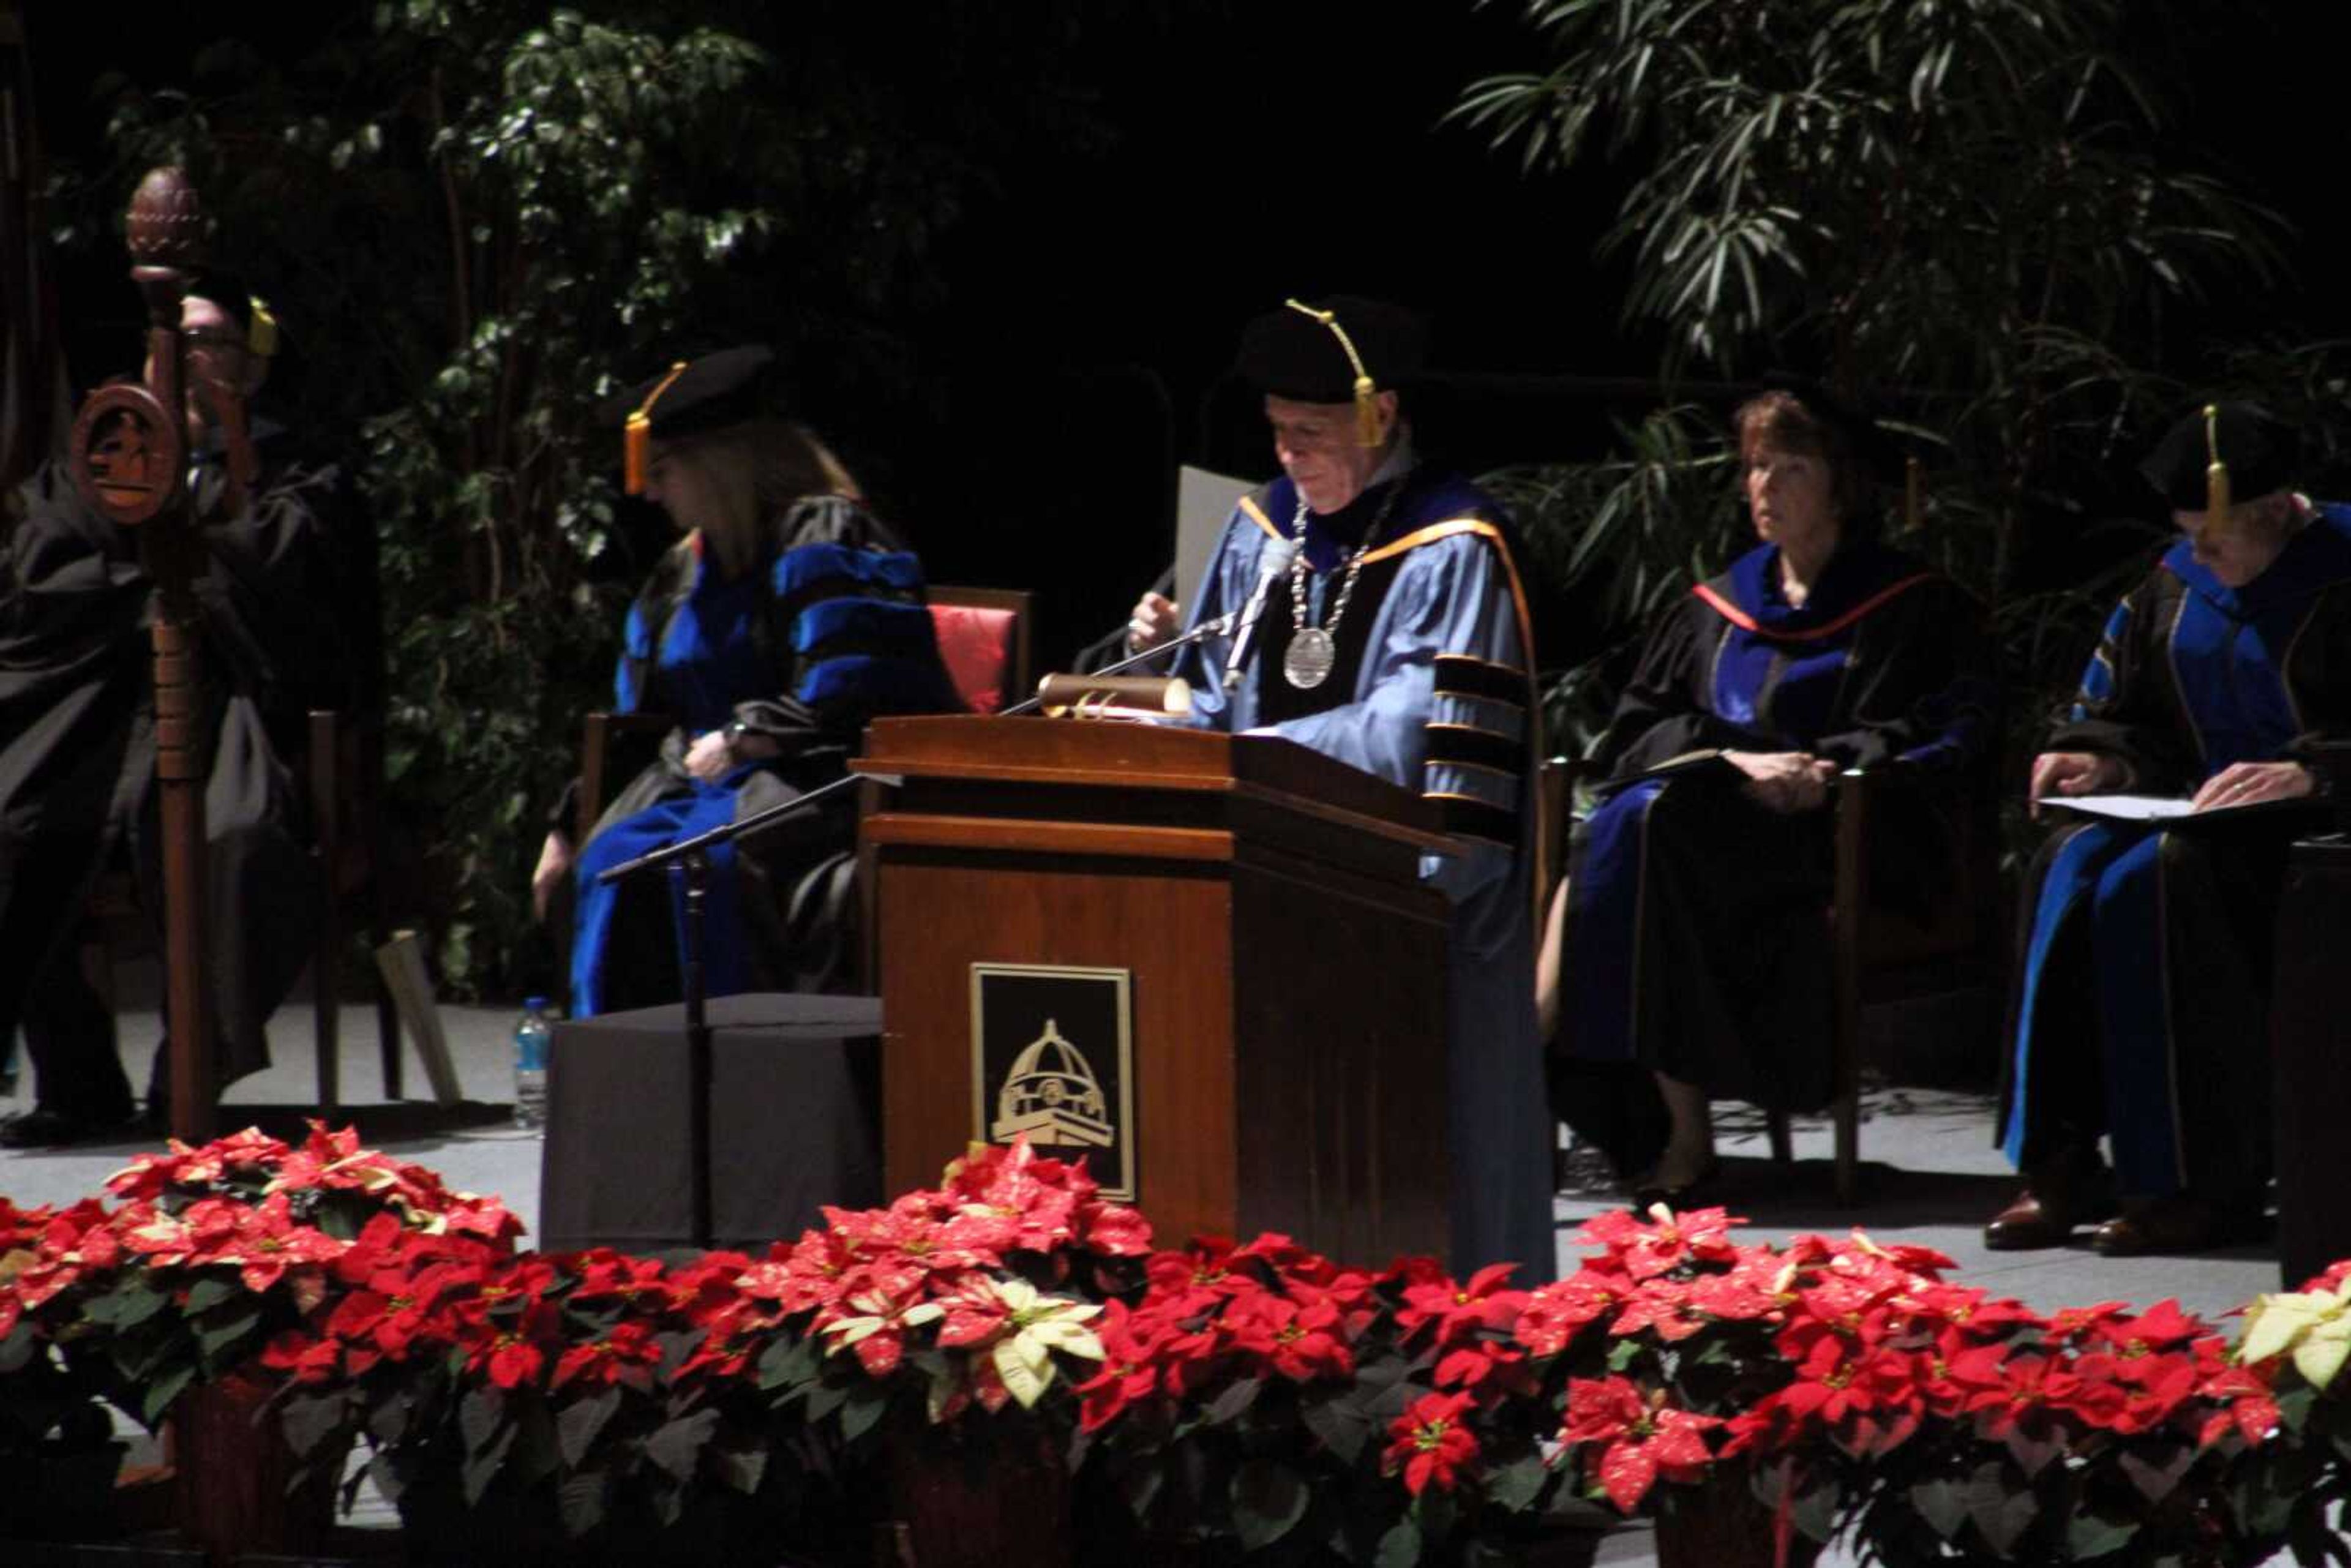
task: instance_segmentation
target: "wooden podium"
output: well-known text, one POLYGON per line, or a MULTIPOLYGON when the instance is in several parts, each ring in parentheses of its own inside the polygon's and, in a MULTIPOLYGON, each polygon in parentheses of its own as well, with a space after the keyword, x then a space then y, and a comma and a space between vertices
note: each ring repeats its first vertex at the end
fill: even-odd
POLYGON ((877 721, 855 769, 899 786, 862 824, 876 906, 883 1018, 883 1152, 890 1191, 925 1186, 974 1138, 1007 1143, 1017 1131, 1054 1157, 1083 1155, 1107 1189, 1127 1186, 1166 1246, 1196 1235, 1280 1231, 1338 1260, 1378 1265, 1405 1250, 1446 1256, 1446 900, 1418 878, 1419 856, 1451 848, 1431 804, 1383 780, 1285 741, 1122 724, 956 716, 877 721))

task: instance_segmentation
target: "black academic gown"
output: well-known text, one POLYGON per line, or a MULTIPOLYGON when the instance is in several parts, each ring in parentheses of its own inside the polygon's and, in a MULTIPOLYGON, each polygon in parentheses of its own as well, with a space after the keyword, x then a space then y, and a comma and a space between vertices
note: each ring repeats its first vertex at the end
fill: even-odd
POLYGON ((1728 765, 1698 766, 1669 777, 1645 777, 1669 761, 1717 749, 1808 752, 1843 766, 1896 770, 1920 787, 1895 793, 1874 837, 1881 885, 1920 904, 1946 893, 1952 810, 1982 788, 1997 695, 1980 607, 1956 584, 1900 552, 1864 540, 1842 548, 1801 608, 1782 597, 1776 547, 1759 547, 1680 602, 1656 628, 1616 710, 1605 745, 1614 789, 1573 835, 1552 1084, 1556 1113, 1628 1172, 1646 1166, 1662 1146, 1667 1126, 1653 1072, 1778 1109, 1816 1107, 1830 1095, 1827 905, 1833 876, 1828 812, 1775 813, 1750 800, 1728 765))
POLYGON ((2217 581, 2182 541, 2115 608, 2073 703, 2049 734, 2043 750, 2096 753, 2123 764, 2132 792, 2184 797, 2234 762, 2293 760, 2313 771, 2327 800, 2160 828, 2046 810, 2056 830, 2035 858, 2022 910, 1999 1144, 2012 1161, 2030 1167, 2064 1147, 2108 1136, 2119 1189, 2135 1197, 2191 1191, 2219 1203, 2257 1202, 2269 1168, 2270 1075, 2265 1055, 2273 936, 2286 853, 2294 838, 2323 827, 2351 792, 2351 507, 2325 505, 2260 578, 2234 591, 2217 581))
MULTIPOLYGON (((0 588, 0 1037, 22 1028, 43 1108, 95 1122, 122 1118, 133 1108, 109 1011, 81 974, 76 949, 79 913, 109 860, 123 850, 160 938, 162 902, 150 643, 154 595, 134 535, 90 511, 54 465, 19 492, 25 516, 10 535, 0 588)), ((290 988, 308 955, 316 899, 284 748, 298 743, 306 708, 350 703, 368 628, 352 622, 353 597, 330 554, 336 473, 268 462, 243 516, 223 517, 224 477, 216 462, 203 462, 195 474, 206 565, 196 584, 204 736, 208 739, 205 954, 225 1082, 268 1064, 264 1022, 290 988)))

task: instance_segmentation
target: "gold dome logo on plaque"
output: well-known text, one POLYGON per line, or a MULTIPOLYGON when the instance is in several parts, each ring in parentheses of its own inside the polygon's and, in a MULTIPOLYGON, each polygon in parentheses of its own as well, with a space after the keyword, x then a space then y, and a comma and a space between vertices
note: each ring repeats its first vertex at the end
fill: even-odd
POLYGON ((1105 1098, 1090 1063, 1079 1050, 1059 1034, 1056 1019, 1048 1019, 1044 1031, 1017 1057, 998 1097, 998 1113, 990 1129, 992 1138, 1005 1143, 1024 1133, 1040 1149, 1056 1145, 1108 1146, 1114 1132, 1105 1113, 1105 1098))
POLYGON ((975 963, 971 966, 973 1138, 1003 1145, 1023 1136, 1041 1154, 1071 1161, 1081 1157, 1107 1197, 1135 1201, 1135 1133, 1129 970, 975 963))

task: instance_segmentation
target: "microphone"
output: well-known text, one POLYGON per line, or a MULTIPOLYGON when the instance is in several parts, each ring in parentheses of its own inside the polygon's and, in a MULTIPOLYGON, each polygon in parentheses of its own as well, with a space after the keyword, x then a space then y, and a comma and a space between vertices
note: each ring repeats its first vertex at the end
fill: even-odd
POLYGON ((1296 539, 1279 538, 1270 541, 1261 550, 1257 581, 1241 612, 1239 627, 1226 664, 1222 686, 1228 692, 1238 687, 1271 584, 1289 570, 1300 546, 1296 539))

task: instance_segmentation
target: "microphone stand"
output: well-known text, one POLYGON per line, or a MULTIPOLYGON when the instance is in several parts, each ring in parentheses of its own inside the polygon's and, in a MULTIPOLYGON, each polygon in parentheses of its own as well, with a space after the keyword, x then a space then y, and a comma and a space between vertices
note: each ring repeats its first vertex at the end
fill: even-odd
MULTIPOLYGON (((693 1244, 707 1251, 715 1243, 711 1150, 712 1038, 706 1014, 706 977, 704 956, 705 903, 711 871, 708 853, 716 847, 753 835, 862 781, 862 776, 852 773, 737 821, 721 825, 601 872, 596 880, 605 885, 655 869, 679 866, 684 885, 683 983, 687 1049, 689 1112, 690 1212, 693 1244)), ((1094 674, 1110 675, 1230 629, 1233 614, 1208 619, 1179 637, 1115 663, 1094 674)), ((1033 696, 997 716, 1016 716, 1036 711, 1042 700, 1033 696)))

